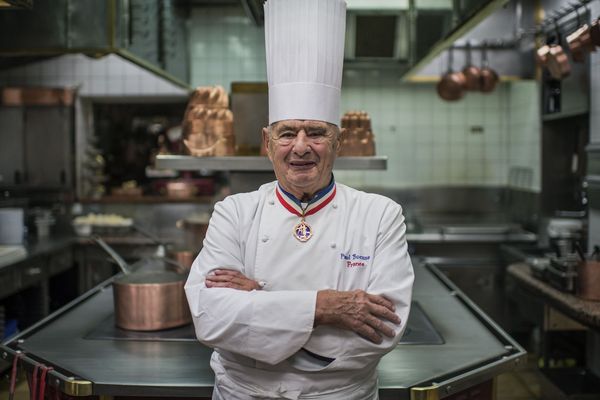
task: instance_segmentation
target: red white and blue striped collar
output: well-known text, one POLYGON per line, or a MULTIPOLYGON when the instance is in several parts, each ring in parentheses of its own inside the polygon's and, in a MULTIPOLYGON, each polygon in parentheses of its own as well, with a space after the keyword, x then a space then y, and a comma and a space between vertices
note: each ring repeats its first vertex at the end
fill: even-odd
POLYGON ((308 203, 305 209, 302 208, 302 202, 290 193, 284 190, 278 182, 275 192, 279 201, 287 210, 296 215, 302 217, 314 214, 323 208, 332 201, 336 193, 336 186, 333 177, 328 186, 318 191, 313 198, 308 203))

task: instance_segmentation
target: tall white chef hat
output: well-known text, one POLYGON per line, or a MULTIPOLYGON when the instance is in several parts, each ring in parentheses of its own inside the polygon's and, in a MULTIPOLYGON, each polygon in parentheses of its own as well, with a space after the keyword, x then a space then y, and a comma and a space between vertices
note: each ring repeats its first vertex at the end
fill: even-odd
POLYGON ((340 116, 340 101, 345 35, 346 4, 344 0, 267 0, 264 6, 265 16, 265 34, 267 70, 269 89, 269 124, 286 119, 306 119, 325 121, 339 126, 340 116))

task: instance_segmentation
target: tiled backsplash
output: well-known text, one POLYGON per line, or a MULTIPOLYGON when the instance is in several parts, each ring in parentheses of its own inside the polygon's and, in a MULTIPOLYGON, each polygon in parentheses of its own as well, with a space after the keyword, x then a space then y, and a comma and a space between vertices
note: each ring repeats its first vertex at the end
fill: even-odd
MULTIPOLYGON (((346 69, 342 91, 342 112, 356 109, 368 111, 372 119, 378 155, 385 155, 389 158, 387 171, 338 171, 335 176, 339 181, 355 186, 375 186, 389 188, 398 188, 441 185, 472 185, 495 186, 510 185, 535 192, 540 192, 539 107, 539 95, 535 82, 521 82, 503 83, 491 94, 469 93, 460 101, 453 103, 441 101, 435 93, 435 83, 411 84, 400 82, 393 70, 352 70, 346 69)), ((195 8, 192 14, 191 35, 191 70, 192 84, 196 86, 220 84, 229 90, 232 81, 266 81, 266 74, 263 30, 252 23, 242 10, 236 7, 223 8, 195 8)))

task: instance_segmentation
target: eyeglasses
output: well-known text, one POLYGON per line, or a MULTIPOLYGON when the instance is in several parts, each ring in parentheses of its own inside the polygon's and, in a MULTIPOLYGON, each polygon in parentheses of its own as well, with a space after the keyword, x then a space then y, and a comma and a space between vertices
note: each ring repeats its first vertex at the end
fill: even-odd
MULTIPOLYGON (((308 131, 303 128, 300 130, 304 130, 305 134, 305 140, 310 144, 320 144, 324 143, 332 138, 334 134, 333 132, 323 129, 319 128, 314 130, 310 129, 308 131)), ((287 146, 293 143, 298 137, 299 131, 289 129, 271 134, 271 138, 279 144, 283 146, 287 146)))

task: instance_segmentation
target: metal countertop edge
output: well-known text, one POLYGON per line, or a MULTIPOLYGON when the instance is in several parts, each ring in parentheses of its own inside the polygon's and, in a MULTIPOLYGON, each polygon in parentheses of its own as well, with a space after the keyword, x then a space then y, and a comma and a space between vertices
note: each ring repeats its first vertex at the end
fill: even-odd
MULTIPOLYGON (((481 383, 493 378, 501 373, 512 369, 513 365, 518 365, 527 352, 473 302, 432 263, 420 259, 420 261, 441 283, 447 287, 451 294, 459 299, 486 328, 500 341, 505 344, 505 348, 508 354, 497 359, 491 363, 485 362, 480 363, 481 366, 474 369, 470 368, 450 374, 447 378, 439 382, 423 382, 410 388, 410 400, 437 400, 453 395, 475 384, 481 383)), ((390 388, 385 394, 391 394, 396 391, 390 388)))

